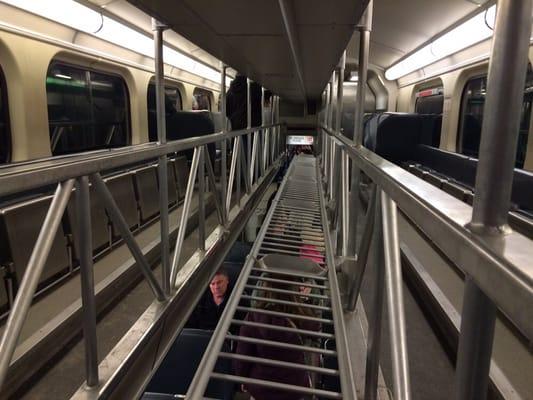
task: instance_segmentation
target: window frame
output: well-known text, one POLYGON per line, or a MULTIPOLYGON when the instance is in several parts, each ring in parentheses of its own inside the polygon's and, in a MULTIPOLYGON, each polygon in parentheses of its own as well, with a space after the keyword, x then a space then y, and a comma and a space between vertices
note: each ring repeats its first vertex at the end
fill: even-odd
MULTIPOLYGON (((208 109, 198 109, 194 111, 205 111, 212 112, 213 110, 213 106, 211 98, 212 92, 207 89, 206 89, 199 87, 195 87, 193 90, 193 103, 196 99, 196 92, 198 91, 206 95, 207 99, 208 107, 208 109)), ((191 108, 193 108, 193 107, 194 102, 192 105, 191 103, 191 108)))
MULTIPOLYGON (((416 91, 415 92, 415 97, 414 112, 415 114, 419 114, 417 110, 417 105, 419 104, 419 100, 425 98, 429 98, 438 96, 442 96, 443 100, 443 104, 444 102, 444 89, 443 85, 436 85, 438 86, 433 86, 421 88, 416 91), (431 90, 431 92, 436 91, 436 92, 428 95, 422 96, 419 94, 426 92, 430 92, 431 90)), ((442 109, 439 114, 444 114, 443 113, 444 109, 444 105, 442 109)))
POLYGON ((46 88, 46 79, 48 79, 50 71, 54 66, 58 65, 79 70, 85 74, 89 92, 90 101, 93 102, 93 88, 91 76, 92 73, 99 74, 111 77, 118 78, 122 81, 124 92, 125 116, 125 144, 120 146, 112 146, 94 149, 87 149, 80 151, 71 151, 54 155, 52 148, 52 137, 50 133, 50 115, 48 115, 47 122, 48 120, 50 143, 50 152, 53 157, 74 154, 79 154, 87 152, 97 151, 107 149, 131 146, 133 133, 132 132, 131 109, 131 102, 130 91, 125 77, 119 73, 103 69, 92 68, 82 63, 78 64, 60 59, 52 59, 49 64, 47 69, 45 81, 45 89, 47 97, 47 111, 48 109, 48 91, 46 88), (87 82, 87 73, 89 77, 87 82))
POLYGON ((5 145, 5 152, 0 151, 0 165, 9 163, 11 161, 12 149, 12 136, 10 120, 9 105, 7 82, 3 70, 0 65, 0 95, 2 100, 3 110, 0 110, 3 115, 5 123, 4 128, 5 135, 2 137, 0 137, 0 145, 5 145))
MULTIPOLYGON (((464 154, 463 146, 464 138, 465 113, 467 109, 468 103, 465 99, 467 89, 470 83, 476 80, 485 79, 485 87, 488 83, 488 71, 470 76, 465 82, 461 93, 459 113, 459 118, 456 139, 456 153, 479 159, 479 152, 475 155, 464 154)), ((518 161, 518 153, 519 149, 517 144, 514 167, 523 170, 526 164, 528 142, 533 139, 529 137, 531 132, 531 122, 533 114, 533 99, 530 103, 529 112, 530 113, 529 118, 526 118, 528 126, 526 140, 526 153, 522 165, 517 165, 518 161)), ((528 63, 525 85, 522 94, 521 108, 524 104, 524 99, 528 93, 527 90, 528 89, 527 84, 533 80, 533 73, 532 64, 528 63)), ((485 99, 483 102, 483 111, 482 116, 484 115, 485 107, 485 99)), ((480 122, 480 130, 482 130, 483 117, 480 122)), ((522 118, 520 119, 519 130, 521 126, 522 118)))

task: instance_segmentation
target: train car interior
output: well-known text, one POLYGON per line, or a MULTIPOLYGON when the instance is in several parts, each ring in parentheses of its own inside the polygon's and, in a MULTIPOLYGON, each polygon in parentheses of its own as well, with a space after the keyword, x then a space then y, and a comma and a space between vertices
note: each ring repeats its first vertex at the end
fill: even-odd
POLYGON ((0 0, 0 399, 61 399, 380 400, 533 400, 533 0, 233 0, 229 1, 69 0, 0 0))

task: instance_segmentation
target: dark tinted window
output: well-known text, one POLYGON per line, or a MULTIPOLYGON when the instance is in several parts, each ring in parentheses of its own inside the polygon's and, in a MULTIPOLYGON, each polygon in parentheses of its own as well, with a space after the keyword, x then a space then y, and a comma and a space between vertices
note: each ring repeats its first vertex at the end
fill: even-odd
MULTIPOLYGON (((486 92, 487 80, 486 76, 469 79, 463 91, 461 103, 461 114, 457 147, 459 152, 466 155, 478 158, 481 130, 486 92)), ((533 73, 529 65, 522 106, 519 135, 515 167, 519 168, 523 168, 526 157, 529 128, 533 98, 533 73)))
POLYGON ((130 138, 128 99, 127 89, 124 80, 120 77, 73 66, 57 63, 52 63, 48 71, 46 82, 51 149, 53 155, 73 153, 91 150, 124 146, 129 144, 130 138))
POLYGON ((0 68, 0 163, 4 163, 9 161, 10 151, 10 140, 9 117, 9 113, 7 93, 7 87, 2 70, 0 68))
POLYGON ((210 92, 206 90, 199 88, 195 88, 193 92, 193 97, 194 95, 192 109, 195 110, 206 110, 211 111, 211 105, 210 92))
POLYGON ((421 90, 416 94, 415 113, 420 114, 442 114, 443 110, 443 103, 444 99, 443 92, 443 87, 421 90))

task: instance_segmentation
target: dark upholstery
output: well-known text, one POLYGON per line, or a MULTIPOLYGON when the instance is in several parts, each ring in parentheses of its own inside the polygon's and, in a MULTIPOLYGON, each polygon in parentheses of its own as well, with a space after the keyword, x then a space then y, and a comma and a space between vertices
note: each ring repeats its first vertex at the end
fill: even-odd
MULTIPOLYGON (((166 126, 167 130, 167 140, 177 140, 207 135, 215 132, 214 125, 210 112, 206 111, 178 111, 167 118, 166 126)), ((209 144, 208 149, 209 155, 212 162, 214 164, 216 149, 214 144, 209 144)), ((189 160, 192 160, 193 149, 183 152, 189 160)))
POLYGON ((175 159, 171 159, 167 161, 167 175, 168 197, 168 204, 173 205, 177 202, 178 198, 178 193, 176 177, 175 166, 175 159))
MULTIPOLYGON (((90 189, 90 204, 91 218, 92 240, 93 254, 98 253, 109 246, 110 239, 109 228, 109 221, 102 202, 91 184, 90 189)), ((76 190, 74 190, 67 208, 71 231, 75 248, 77 247, 76 242, 78 235, 78 227, 76 215, 76 190)))
MULTIPOLYGON (((52 199, 52 196, 46 196, 8 206, 0 210, 0 263, 7 266, 12 262, 13 270, 19 284, 22 279, 32 252, 52 199)), ((38 282, 43 283, 53 277, 68 272, 70 263, 66 240, 61 223, 53 240, 52 246, 43 271, 38 282)), ((6 301, 2 293, 0 301, 6 301)), ((6 291, 2 286, 2 292, 6 291)))
MULTIPOLYGON (((104 180, 115 201, 126 221, 130 229, 132 229, 139 225, 139 217, 133 181, 133 177, 131 173, 127 172, 122 174, 116 175, 112 177, 104 179, 104 180)), ((115 227, 114 229, 114 235, 118 234, 115 227)))
POLYGON ((186 157, 182 157, 178 157, 174 160, 174 164, 176 173, 177 185, 179 199, 184 198, 188 181, 189 173, 189 169, 186 157))
MULTIPOLYGON (((159 368, 148 385, 146 391, 150 392, 170 394, 184 394, 186 393, 203 355, 211 338, 212 332, 194 329, 184 329, 173 344, 159 368)), ((234 385, 228 382, 211 379, 206 391, 206 396, 219 399, 232 399, 234 385)), ((215 367, 215 371, 223 373, 231 373, 231 363, 229 359, 219 358, 215 367)), ((229 352, 229 347, 225 344, 221 350, 229 352)))
POLYGON ((142 222, 144 222, 155 216, 159 211, 159 199, 157 179, 156 171, 156 167, 151 165, 134 171, 133 170, 136 194, 140 209, 142 222))

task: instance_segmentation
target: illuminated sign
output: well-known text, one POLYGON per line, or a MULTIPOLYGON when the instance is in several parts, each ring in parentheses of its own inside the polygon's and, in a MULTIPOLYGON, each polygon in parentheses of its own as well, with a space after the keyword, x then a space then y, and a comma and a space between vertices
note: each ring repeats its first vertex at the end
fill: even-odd
POLYGON ((312 145, 314 141, 314 137, 312 136, 288 135, 286 143, 289 145, 312 145))

